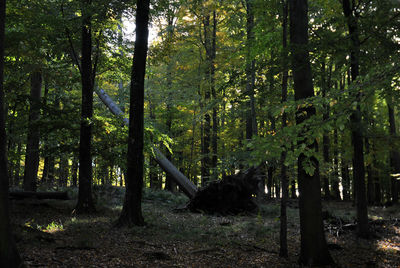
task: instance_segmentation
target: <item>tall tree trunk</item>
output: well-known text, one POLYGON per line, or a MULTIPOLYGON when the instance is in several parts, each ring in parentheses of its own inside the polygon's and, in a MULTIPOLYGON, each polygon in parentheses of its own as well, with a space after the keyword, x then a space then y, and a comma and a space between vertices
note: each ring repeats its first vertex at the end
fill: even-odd
MULTIPOLYGON (((43 151, 44 159, 42 176, 41 180, 41 184, 46 183, 49 173, 49 160, 50 158, 48 153, 49 149, 47 136, 46 134, 43 138, 43 151)), ((45 87, 43 98, 43 106, 45 110, 47 107, 47 103, 49 88, 47 78, 46 80, 46 76, 44 79, 44 89, 45 87)), ((47 113, 44 115, 47 116, 47 113)))
POLYGON ((6 0, 1 0, 0 3, 0 267, 20 267, 23 265, 13 238, 9 217, 8 185, 7 159, 6 152, 6 136, 5 125, 4 102, 4 64, 5 18, 6 0))
POLYGON ((216 43, 216 39, 217 23, 216 12, 214 9, 213 14, 213 18, 212 35, 211 40, 210 75, 210 83, 211 93, 214 103, 212 110, 212 127, 211 146, 212 150, 211 169, 213 170, 212 177, 215 181, 218 177, 218 172, 217 168, 218 160, 218 113, 217 96, 215 84, 215 73, 216 43))
POLYGON ((255 74, 255 60, 253 56, 252 48, 255 41, 253 27, 254 29, 254 19, 253 0, 246 0, 246 12, 247 16, 246 27, 246 33, 247 37, 246 44, 247 53, 246 58, 246 93, 249 98, 248 104, 246 108, 246 139, 249 140, 251 139, 253 135, 257 135, 257 125, 255 109, 255 98, 254 94, 255 74))
MULTIPOLYGON (((288 192, 288 183, 287 168, 285 164, 286 156, 287 152, 285 146, 283 146, 283 150, 281 154, 280 162, 281 170, 281 174, 282 195, 280 213, 280 247, 279 256, 284 257, 288 257, 287 240, 287 201, 289 193, 288 192)), ((288 64, 287 41, 287 33, 288 11, 288 0, 282 0, 283 11, 282 32, 282 85, 281 102, 284 103, 287 101, 287 95, 288 73, 288 64)), ((282 117, 282 128, 285 128, 287 125, 287 117, 285 112, 283 112, 282 117)))
POLYGON ((92 132, 92 126, 91 122, 93 114, 93 93, 94 71, 92 67, 92 41, 91 18, 89 9, 91 5, 91 0, 82 0, 82 50, 81 69, 82 91, 81 121, 80 130, 79 157, 79 186, 78 201, 76 207, 76 213, 90 213, 96 210, 95 209, 92 194, 92 179, 93 174, 92 167, 91 142, 92 132))
MULTIPOLYGON (((353 178, 355 187, 357 214, 357 235, 361 237, 365 237, 369 236, 368 216, 367 207, 367 202, 365 184, 365 174, 363 144, 362 121, 361 108, 360 104, 361 96, 361 92, 357 92, 355 97, 358 104, 356 108, 352 113, 350 118, 352 125, 352 140, 354 149, 353 162, 353 178)), ((359 65, 360 45, 357 19, 354 14, 356 7, 351 5, 350 0, 343 0, 343 11, 347 21, 351 43, 351 51, 350 55, 351 65, 351 79, 353 83, 356 80, 359 74, 359 65)))
MULTIPOLYGON (((400 153, 392 147, 390 154, 391 177, 391 194, 393 204, 398 202, 399 194, 399 181, 398 181, 400 170, 400 153)), ((394 110, 392 106, 392 104, 388 104, 388 112, 389 118, 390 134, 393 139, 396 135, 395 115, 394 110)))
POLYGON ((143 150, 144 126, 144 83, 146 68, 146 62, 148 46, 148 34, 149 12, 150 0, 137 0, 136 23, 136 36, 134 52, 134 60, 132 66, 130 97, 129 128, 126 187, 125 199, 122 211, 117 223, 120 226, 132 226, 134 225, 141 226, 145 224, 142 212, 141 204, 142 200, 143 176, 144 161, 143 150))
MULTIPOLYGON (((172 83, 172 71, 174 68, 174 64, 173 60, 169 60, 167 68, 166 82, 168 91, 167 95, 166 106, 166 113, 167 117, 166 122, 167 132, 172 138, 172 123, 173 119, 172 108, 171 109, 172 103, 173 94, 172 83)), ((168 27, 167 30, 168 32, 166 42, 168 46, 172 46, 174 30, 173 19, 174 21, 174 11, 173 13, 169 7, 167 14, 168 27)), ((176 190, 176 186, 170 173, 166 173, 165 189, 173 192, 176 190)), ((172 154, 168 148, 166 148, 166 158, 173 163, 172 154)))
MULTIPOLYGON (((306 172, 305 167, 306 156, 302 152, 298 158, 298 180, 300 196, 299 199, 300 221, 301 247, 299 262, 305 265, 325 265, 332 264, 333 261, 328 250, 323 227, 319 169, 319 165, 318 161, 315 157, 311 157, 310 161, 315 169, 312 175, 306 172)), ((315 96, 312 81, 312 76, 307 47, 308 41, 308 7, 307 0, 290 0, 290 37, 292 53, 293 77, 294 82, 295 100, 301 100, 315 96)), ((315 107, 310 107, 300 108, 296 115, 296 123, 300 124, 315 114, 315 107)), ((311 145, 305 145, 310 150, 316 150, 316 141, 311 145)))
MULTIPOLYGON (((203 135, 202 154, 203 161, 202 162, 202 185, 205 186, 207 182, 210 178, 210 169, 212 165, 211 152, 210 153, 211 131, 211 117, 207 109, 204 113, 203 135)), ((212 44, 210 33, 210 14, 206 14, 203 20, 204 41, 204 45, 206 52, 207 63, 205 75, 208 82, 210 82, 209 78, 211 75, 211 70, 210 66, 212 65, 211 48, 211 42, 212 44)), ((204 90, 204 103, 208 104, 211 99, 211 95, 210 88, 206 86, 204 90)))
MULTIPOLYGON (((328 135, 329 134, 325 131, 323 135, 323 157, 325 165, 328 166, 330 165, 330 151, 329 153, 330 140, 328 135)), ((331 197, 329 181, 329 177, 328 168, 327 168, 323 170, 322 175, 323 179, 324 196, 326 199, 330 199, 331 197)), ((322 97, 326 99, 327 90, 326 73, 325 60, 324 58, 322 65, 322 76, 321 81, 322 81, 321 85, 322 91, 322 97)), ((328 120, 329 118, 329 107, 328 105, 324 105, 323 118, 324 122, 328 120)))
POLYGON ((27 142, 25 162, 24 180, 23 187, 25 191, 36 191, 37 185, 37 176, 39 164, 39 129, 37 125, 36 125, 39 118, 40 112, 40 101, 42 82, 42 75, 40 70, 34 70, 31 75, 31 83, 30 104, 27 142))

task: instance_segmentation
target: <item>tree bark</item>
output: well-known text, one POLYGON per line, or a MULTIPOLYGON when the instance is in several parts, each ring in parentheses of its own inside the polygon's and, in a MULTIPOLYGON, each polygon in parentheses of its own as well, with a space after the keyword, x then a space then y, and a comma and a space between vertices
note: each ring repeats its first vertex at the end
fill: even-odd
MULTIPOLYGON (((287 168, 285 164, 286 154, 286 148, 287 147, 283 146, 283 150, 281 154, 280 164, 281 168, 281 175, 282 195, 280 211, 280 247, 279 256, 284 257, 288 257, 287 238, 287 201, 289 193, 288 192, 288 183, 287 168)), ((282 65, 283 69, 282 76, 282 91, 281 102, 285 103, 287 99, 288 68, 287 38, 288 7, 288 0, 282 0, 283 10, 282 33, 282 65)), ((285 128, 287 125, 286 120, 287 120, 285 111, 282 115, 282 128, 285 128)))
POLYGON ((4 56, 5 32, 6 0, 1 0, 0 3, 0 267, 21 267, 23 264, 13 238, 9 216, 8 185, 7 159, 6 152, 6 136, 5 125, 4 102, 4 56))
MULTIPOLYGON (((374 182, 373 161, 366 166, 367 172, 367 201, 369 205, 373 205, 375 201, 374 193, 375 195, 374 188, 374 182)), ((370 147, 370 142, 368 138, 365 138, 365 142, 366 154, 374 154, 374 152, 371 152, 370 147)))
MULTIPOLYGON (((399 190, 399 184, 398 180, 400 171, 400 153, 392 147, 392 150, 390 151, 390 155, 391 177, 391 194, 393 204, 398 202, 399 190)), ((393 139, 396 135, 395 115, 394 110, 392 106, 392 104, 388 104, 388 112, 389 118, 390 134, 393 139)))
POLYGON ((132 225, 142 226, 145 224, 142 212, 141 204, 142 200, 143 176, 144 161, 143 150, 144 128, 144 83, 146 68, 146 62, 148 47, 148 36, 149 10, 150 0, 137 0, 136 23, 136 36, 134 52, 134 59, 132 67, 130 94, 129 129, 127 164, 126 190, 124 203, 122 211, 117 223, 118 226, 134 226, 132 225))
POLYGON ((212 35, 211 42, 210 75, 210 79, 211 93, 214 103, 212 110, 212 133, 211 140, 212 156, 211 160, 212 176, 213 180, 217 180, 219 175, 217 170, 218 158, 218 126, 219 122, 218 117, 218 108, 217 95, 215 83, 215 73, 216 69, 215 65, 216 51, 216 41, 217 21, 216 12, 214 9, 213 14, 213 18, 212 35))
POLYGON ((88 13, 91 5, 91 0, 82 0, 82 50, 81 69, 82 91, 81 121, 80 130, 79 157, 79 186, 78 201, 76 207, 76 213, 91 213, 95 211, 94 203, 92 195, 92 178, 93 174, 92 167, 91 144, 92 131, 93 101, 93 83, 95 74, 92 65, 92 42, 91 17, 88 13))
POLYGON ((37 185, 37 175, 39 164, 39 129, 36 124, 39 119, 40 111, 40 99, 42 83, 42 75, 40 70, 34 70, 31 75, 31 83, 30 104, 27 142, 25 162, 24 181, 23 186, 24 190, 29 191, 36 191, 37 185))
MULTIPOLYGON (((208 83, 204 90, 204 101, 207 105, 211 100, 213 77, 213 68, 214 62, 213 53, 213 37, 213 32, 210 32, 210 14, 205 14, 203 20, 204 46, 206 53, 206 67, 205 76, 208 83)), ((202 184, 204 187, 211 178, 211 173, 210 171, 213 165, 211 153, 212 132, 211 131, 211 117, 209 111, 205 111, 204 116, 203 139, 202 150, 203 148, 202 175, 202 184)))
MULTIPOLYGON (((305 167, 306 156, 302 152, 298 158, 298 179, 300 196, 299 197, 300 222, 301 244, 301 249, 299 263, 305 265, 325 265, 332 264, 333 262, 327 247, 322 218, 322 212, 319 169, 319 165, 318 161, 315 157, 311 157, 310 161, 316 170, 312 175, 306 172, 305 167)), ((308 7, 307 0, 290 0, 290 37, 292 53, 293 78, 294 82, 295 100, 300 100, 315 96, 312 81, 312 76, 307 46, 308 44, 308 7)), ((300 108, 296 115, 296 123, 300 124, 315 114, 315 108, 309 106, 304 108, 300 108)), ((316 141, 311 145, 305 145, 310 150, 316 150, 316 141)))
POLYGON ((246 0, 246 12, 247 16, 246 25, 246 37, 247 35, 246 46, 247 51, 246 60, 246 93, 249 98, 248 104, 246 108, 246 139, 249 140, 251 139, 253 135, 257 135, 257 125, 255 109, 254 85, 255 83, 255 61, 252 55, 252 49, 254 42, 254 19, 253 0, 246 0))
MULTIPOLYGON (((337 129, 335 129, 333 135, 334 135, 334 139, 333 160, 333 170, 334 168, 333 175, 333 179, 334 181, 332 189, 336 200, 341 200, 340 190, 339 185, 339 161, 338 142, 338 134, 337 129)), ((342 179, 342 186, 343 184, 343 177, 342 179)))
POLYGON ((72 182, 72 186, 76 187, 77 186, 78 172, 78 160, 75 155, 72 163, 71 174, 72 182))
MULTIPOLYGON (((324 132, 323 137, 323 157, 325 165, 329 166, 330 162, 330 153, 329 149, 330 141, 328 134, 329 133, 324 132)), ((329 181, 329 174, 326 169, 322 171, 324 194, 325 199, 330 199, 331 197, 329 181)), ((322 80, 321 86, 322 90, 322 97, 325 98, 326 96, 327 90, 326 75, 325 59, 324 58, 322 65, 322 76, 321 80, 322 80)), ((324 122, 328 120, 329 118, 329 106, 325 105, 324 104, 323 119, 324 122)))
MULTIPOLYGON (((357 214, 357 235, 361 237, 368 237, 369 233, 367 203, 365 184, 365 176, 364 155, 362 125, 362 119, 360 103, 361 97, 361 92, 357 92, 355 98, 358 104, 356 108, 352 113, 350 119, 352 126, 352 140, 354 149, 353 162, 353 178, 355 187, 357 214)), ((354 14, 356 7, 350 5, 350 0, 343 0, 342 4, 344 14, 347 20, 347 24, 351 41, 351 51, 350 55, 351 65, 351 81, 354 82, 357 78, 359 74, 359 65, 360 45, 357 21, 357 19, 354 14)))

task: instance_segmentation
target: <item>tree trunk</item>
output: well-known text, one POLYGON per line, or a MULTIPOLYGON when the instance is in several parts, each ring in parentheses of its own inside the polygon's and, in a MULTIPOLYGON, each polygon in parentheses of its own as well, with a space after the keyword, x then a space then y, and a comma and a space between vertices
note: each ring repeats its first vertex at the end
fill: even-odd
MULTIPOLYGON (((306 173, 305 164, 306 156, 302 152, 298 158, 298 180, 300 196, 299 197, 301 248, 299 263, 305 265, 325 265, 332 264, 333 261, 328 250, 324 232, 324 228, 322 218, 322 212, 319 169, 319 165, 318 161, 314 156, 309 159, 315 169, 313 174, 306 173)), ((292 53, 293 77, 294 82, 295 100, 300 100, 313 97, 314 93, 311 70, 307 48, 308 38, 308 19, 307 14, 308 10, 307 0, 290 0, 290 37, 292 53)), ((315 114, 315 108, 311 106, 298 109, 296 116, 296 123, 300 124, 315 114)), ((317 145, 315 141, 312 145, 305 145, 310 150, 316 150, 317 145)))
POLYGON ((72 164, 71 174, 72 180, 72 186, 76 187, 77 186, 78 170, 78 159, 74 156, 72 164))
MULTIPOLYGON (((323 154, 324 164, 327 166, 331 165, 330 164, 330 151, 329 153, 330 140, 328 134, 329 133, 324 132, 323 137, 323 154)), ((324 168, 322 175, 323 177, 323 181, 324 195, 325 199, 330 199, 331 195, 329 185, 329 177, 328 168, 324 168)), ((321 86, 322 90, 322 97, 324 98, 326 97, 327 89, 326 77, 325 59, 322 64, 322 76, 321 80, 322 80, 321 86)), ((324 105, 323 117, 323 121, 326 122, 329 118, 329 107, 328 105, 324 105)))
POLYGON ((343 196, 343 200, 346 201, 350 201, 351 197, 350 190, 350 179, 348 163, 346 161, 342 155, 341 163, 341 167, 342 183, 343 191, 342 189, 343 196))
POLYGON ((40 70, 37 70, 31 73, 31 83, 30 104, 27 142, 25 162, 24 180, 23 187, 25 191, 36 191, 37 185, 37 175, 39 164, 39 129, 36 124, 39 119, 40 111, 40 99, 42 83, 42 75, 40 70))
MULTIPOLYGON (((374 193, 375 195, 374 188, 374 181, 373 162, 372 162, 368 164, 366 168, 367 170, 367 201, 369 205, 373 205, 375 201, 374 193)), ((374 154, 374 152, 371 152, 370 149, 370 142, 368 138, 365 138, 365 144, 367 156, 369 154, 374 154)))
POLYGON ((76 207, 76 213, 90 213, 95 211, 95 209, 92 194, 92 164, 91 147, 92 125, 91 121, 93 114, 93 83, 95 74, 92 65, 92 43, 91 16, 88 15, 91 2, 91 0, 83 0, 82 17, 82 50, 81 69, 82 91, 82 99, 79 152, 79 186, 78 201, 76 207))
POLYGON ((297 198, 296 189, 296 182, 294 176, 291 180, 291 197, 292 199, 296 199, 297 198))
POLYGON ((127 165, 126 190, 124 204, 121 214, 116 225, 123 226, 132 226, 134 225, 141 226, 145 224, 142 214, 142 209, 141 205, 142 199, 143 177, 144 160, 143 151, 144 125, 144 83, 146 68, 146 62, 148 46, 148 36, 149 10, 150 0, 137 0, 136 23, 136 36, 134 52, 134 59, 132 67, 130 94, 129 129, 127 165))
MULTIPOLYGON (((176 187, 172 177, 170 173, 166 173, 165 189, 169 191, 174 192, 176 187)), ((168 115, 166 126, 167 124, 167 130, 170 135, 171 132, 172 122, 172 118, 170 114, 171 113, 169 104, 167 104, 167 111, 168 115)), ((172 164, 172 153, 168 150, 170 149, 166 148, 166 157, 172 164)))
MULTIPOLYGON (((400 153, 392 147, 390 154, 391 177, 391 194, 393 204, 398 202, 399 190, 399 181, 398 181, 400 170, 400 153)), ((388 104, 388 114, 389 116, 390 134, 393 139, 396 135, 395 115, 394 110, 391 104, 388 104)))
MULTIPOLYGON (((172 125, 173 117, 171 108, 173 95, 172 88, 172 70, 174 67, 174 62, 171 60, 169 60, 167 68, 166 83, 167 84, 168 96, 166 102, 166 113, 167 117, 166 122, 167 132, 170 137, 172 137, 172 125)), ((166 41, 168 46, 172 45, 173 33, 174 33, 173 18, 174 20, 173 12, 167 12, 168 30, 167 40, 166 41)), ((173 192, 176 190, 176 186, 170 173, 166 173, 165 189, 173 192)), ((166 150, 166 155, 165 153, 167 159, 172 162, 172 154, 167 147, 166 150)))
POLYGON ((218 160, 218 113, 217 96, 215 84, 215 73, 216 43, 216 39, 217 23, 216 12, 214 9, 213 14, 213 23, 212 30, 210 58, 210 81, 211 93, 214 103, 212 110, 212 128, 211 145, 212 151, 211 166, 212 171, 213 169, 212 176, 213 180, 218 179, 218 172, 217 168, 218 160))
POLYGON ((6 1, 2 0, 0 3, 0 267, 21 267, 23 264, 13 238, 9 216, 8 185, 7 159, 6 152, 6 140, 7 140, 5 128, 4 99, 4 56, 5 34, 5 19, 6 1))
POLYGON ((270 166, 268 166, 267 171, 267 189, 268 193, 267 194, 267 198, 270 199, 274 197, 273 190, 273 179, 274 167, 270 166))
POLYGON ((59 168, 59 185, 62 187, 66 187, 68 182, 69 173, 69 169, 68 156, 64 154, 63 153, 60 157, 59 168))
MULTIPOLYGON (((361 97, 361 92, 357 92, 355 97, 358 104, 356 108, 352 113, 350 119, 352 126, 352 140, 354 149, 353 162, 353 178, 355 187, 357 214, 357 235, 361 237, 365 237, 369 236, 368 216, 367 207, 367 202, 365 184, 364 155, 363 146, 362 119, 360 103, 361 97)), ((351 43, 351 53, 350 57, 351 63, 351 81, 354 82, 357 78, 359 74, 359 65, 360 45, 357 20, 353 13, 356 7, 350 5, 350 0, 343 0, 343 11, 347 21, 351 43)))
MULTIPOLYGON (((214 61, 212 51, 213 50, 212 45, 213 43, 212 38, 213 32, 210 33, 210 15, 206 14, 203 19, 204 45, 206 53, 206 65, 207 63, 205 74, 206 80, 208 83, 204 90, 204 103, 208 104, 211 100, 212 75, 214 61)), ((211 124, 211 117, 209 112, 205 110, 204 115, 203 140, 202 149, 203 149, 202 184, 204 187, 210 179, 210 170, 212 167, 212 159, 210 147, 212 141, 211 124)))
MULTIPOLYGON (((337 129, 335 129, 333 135, 334 135, 334 139, 333 160, 333 170, 334 168, 333 175, 333 180, 334 180, 332 189, 336 200, 341 200, 340 190, 339 185, 339 161, 338 142, 338 134, 337 129)), ((343 184, 343 179, 342 181, 342 186, 343 184)))
POLYGON ((254 58, 252 54, 252 49, 254 42, 254 30, 253 32, 254 24, 254 18, 253 1, 249 0, 246 0, 246 12, 247 16, 246 27, 246 33, 247 37, 246 44, 247 53, 246 58, 246 93, 249 98, 248 104, 246 108, 246 139, 249 140, 251 139, 253 135, 257 135, 257 125, 255 109, 254 85, 255 83, 255 62, 254 58))
MULTIPOLYGON (((283 146, 283 150, 281 154, 280 164, 281 168, 281 175, 282 195, 280 213, 280 247, 279 256, 284 257, 288 257, 287 238, 287 201, 289 193, 288 192, 288 183, 287 168, 285 164, 286 154, 286 148, 287 147, 283 146)), ((283 44, 282 52, 282 65, 283 69, 282 76, 282 93, 281 102, 285 103, 287 99, 288 68, 287 38, 287 32, 288 10, 288 4, 287 0, 282 0, 283 10, 282 33, 282 46, 283 44)), ((287 120, 285 111, 282 115, 282 128, 285 128, 287 125, 286 120, 287 120)))

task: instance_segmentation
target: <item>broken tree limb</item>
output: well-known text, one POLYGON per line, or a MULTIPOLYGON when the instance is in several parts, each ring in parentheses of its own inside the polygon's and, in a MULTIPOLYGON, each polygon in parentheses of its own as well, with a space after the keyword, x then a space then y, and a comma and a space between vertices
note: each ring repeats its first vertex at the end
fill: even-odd
MULTIPOLYGON (((155 155, 155 159, 162 169, 170 175, 174 181, 178 184, 180 188, 189 198, 193 198, 198 190, 195 184, 191 181, 174 166, 155 146, 152 146, 155 155)), ((105 92, 102 88, 96 88, 95 91, 101 100, 109 109, 113 114, 119 117, 123 120, 124 124, 128 126, 129 124, 129 120, 123 116, 123 112, 105 92)))
POLYGON ((53 199, 64 200, 68 200, 70 199, 67 192, 42 192, 24 191, 18 191, 14 192, 9 192, 9 198, 14 199, 25 199, 29 198, 36 199, 53 199))

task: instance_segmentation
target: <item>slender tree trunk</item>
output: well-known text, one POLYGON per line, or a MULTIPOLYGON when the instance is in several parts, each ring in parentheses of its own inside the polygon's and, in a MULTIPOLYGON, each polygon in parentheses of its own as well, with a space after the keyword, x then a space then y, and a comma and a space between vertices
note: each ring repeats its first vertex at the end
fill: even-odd
POLYGON ((350 201, 351 197, 350 190, 350 182, 349 167, 347 162, 342 155, 341 162, 341 167, 342 183, 343 191, 342 189, 343 196, 343 200, 346 201, 350 201))
POLYGON ((76 187, 77 186, 78 172, 78 160, 76 156, 74 156, 72 164, 71 174, 72 182, 72 186, 76 187))
MULTIPOLYGON (((324 132, 323 137, 323 157, 325 165, 330 165, 330 151, 329 153, 330 140, 328 134, 329 133, 324 132)), ((324 169, 322 174, 323 178, 323 182, 324 194, 325 199, 330 199, 331 197, 329 181, 329 177, 328 168, 324 169)), ((322 76, 321 80, 322 80, 321 86, 322 90, 322 97, 326 99, 327 89, 326 75, 325 58, 322 64, 322 76)), ((328 105, 324 105, 323 118, 324 122, 328 120, 329 118, 329 107, 328 105)))
MULTIPOLYGON (((400 170, 400 153, 392 147, 390 154, 391 177, 391 194, 393 204, 398 202, 399 194, 399 181, 398 181, 400 170)), ((389 103, 388 108, 389 122, 390 130, 390 134, 392 138, 396 137, 396 136, 395 113, 393 107, 389 103)))
MULTIPOLYGON (((287 238, 287 201, 289 193, 288 192, 288 184, 287 169, 285 164, 286 154, 286 147, 284 146, 283 150, 281 154, 280 164, 281 168, 281 174, 282 195, 280 211, 280 247, 279 256, 284 257, 288 257, 287 238)), ((287 0, 282 0, 283 10, 282 35, 283 52, 282 55, 282 65, 283 69, 282 76, 282 91, 281 102, 285 103, 287 99, 288 68, 287 38, 288 7, 288 3, 287 0)), ((282 128, 285 128, 287 125, 286 120, 287 122, 286 114, 287 113, 283 112, 282 117, 282 128)))
POLYGON ((296 189, 296 182, 294 176, 291 180, 291 197, 292 199, 296 199, 297 198, 296 189))
MULTIPOLYGON (((337 129, 334 129, 334 133, 333 134, 334 138, 333 161, 333 170, 334 168, 333 175, 333 179, 334 181, 333 186, 334 186, 332 190, 333 190, 334 195, 335 199, 340 200, 341 200, 340 190, 339 185, 339 161, 338 142, 338 134, 337 129)), ((342 181, 342 186, 343 184, 343 179, 342 181)))
POLYGON ((69 169, 68 156, 64 154, 60 156, 59 167, 59 185, 62 187, 66 187, 67 185, 69 174, 69 169))
MULTIPOLYGON (((161 190, 162 186, 162 182, 160 180, 158 175, 157 164, 156 160, 150 154, 149 159, 149 172, 150 188, 155 189, 161 190)), ((156 122, 156 118, 154 112, 154 105, 150 97, 149 99, 149 108, 150 120, 154 123, 156 122)), ((153 136, 151 136, 151 140, 154 145, 154 140, 153 136)), ((122 174, 121 176, 121 182, 122 180, 122 174)))
MULTIPOLYGON (((353 175, 355 187, 357 214, 357 235, 361 237, 365 237, 369 236, 368 216, 367 207, 367 202, 365 184, 365 174, 363 144, 362 121, 361 108, 360 104, 361 96, 361 92, 357 92, 355 97, 358 104, 356 108, 352 113, 350 118, 352 125, 352 140, 354 149, 353 162, 353 175)), ((351 79, 353 83, 356 80, 359 74, 359 65, 360 45, 357 20, 353 13, 357 7, 351 5, 350 0, 343 0, 343 11, 347 21, 351 43, 351 53, 350 57, 351 63, 351 79)))
POLYGON ((274 197, 273 190, 273 179, 274 167, 270 165, 267 169, 267 192, 268 190, 267 198, 270 199, 274 197))
MULTIPOLYGON (((169 191, 174 192, 176 187, 175 182, 174 184, 172 177, 171 179, 171 174, 167 173, 166 174, 165 189, 169 191)), ((170 135, 171 135, 172 121, 171 113, 170 108, 168 103, 167 105, 167 110, 168 116, 166 126, 167 124, 167 130, 170 135)), ((166 148, 166 158, 171 162, 173 162, 172 157, 172 153, 168 150, 170 149, 166 148)))
MULTIPOLYGON (((43 153, 44 159, 42 176, 41 180, 41 184, 43 184, 47 182, 47 180, 49 173, 49 160, 50 158, 48 153, 49 149, 47 136, 46 134, 43 138, 43 153)), ((49 88, 48 83, 46 77, 44 79, 44 89, 45 87, 43 98, 43 106, 46 111, 47 105, 47 104, 49 88)), ((46 114, 45 112, 45 116, 48 116, 47 112, 46 114)))
MULTIPOLYGON (((166 122, 167 132, 172 138, 172 123, 173 119, 172 108, 171 109, 172 103, 173 94, 172 83, 172 71, 174 68, 174 62, 171 60, 169 60, 167 68, 166 82, 168 91, 168 96, 166 102, 166 113, 167 117, 166 122)), ((172 46, 174 29, 173 21, 174 17, 173 12, 168 12, 167 18, 168 24, 168 33, 166 42, 168 46, 172 46)), ((165 189, 174 192, 176 189, 176 185, 173 180, 170 173, 166 173, 165 189)), ((172 158, 172 153, 166 147, 166 157, 170 162, 174 162, 172 158)))
MULTIPOLYGON (((203 141, 202 148, 203 146, 202 179, 202 185, 205 186, 210 179, 210 168, 212 167, 212 163, 210 147, 211 139, 211 117, 208 111, 205 111, 204 114, 203 137, 203 141)), ((206 56, 207 62, 206 71, 205 75, 208 82, 210 83, 211 72, 211 68, 210 68, 213 63, 212 61, 211 50, 212 39, 210 35, 210 14, 206 14, 203 21, 204 41, 204 45, 206 52, 206 56)), ((211 93, 210 87, 206 86, 204 90, 204 103, 208 104, 211 99, 211 93)))
MULTIPOLYGON (((375 195, 374 188, 374 182, 373 161, 366 166, 367 172, 367 201, 369 205, 373 205, 375 201, 374 193, 375 195)), ((370 149, 370 142, 368 138, 365 138, 366 155, 367 154, 374 154, 374 152, 371 152, 370 149)))
MULTIPOLYGON (((299 262, 305 265, 325 265, 332 264, 333 261, 328 250, 323 227, 319 169, 319 165, 318 161, 314 156, 309 159, 315 169, 314 173, 310 174, 306 172, 305 167, 306 156, 302 152, 298 158, 298 179, 300 196, 299 199, 300 221, 301 247, 299 262)), ((294 82, 295 100, 302 100, 314 96, 312 76, 307 47, 308 39, 308 16, 307 18, 308 7, 307 0, 290 0, 290 37, 292 53, 293 77, 294 82)), ((311 106, 299 109, 296 115, 296 123, 300 124, 315 114, 315 108, 311 106)), ((317 145, 315 141, 312 145, 305 145, 310 150, 316 150, 317 145)))
POLYGON ((39 104, 40 106, 40 101, 42 82, 42 75, 40 70, 37 70, 31 73, 31 83, 30 106, 28 128, 28 132, 26 152, 25 162, 24 181, 24 187, 23 187, 25 191, 36 191, 37 185, 37 175, 39 164, 39 129, 36 124, 39 119, 40 111, 39 104))
POLYGON ((93 114, 93 83, 95 74, 92 65, 92 43, 91 16, 88 15, 91 4, 91 0, 83 0, 82 5, 82 50, 81 69, 82 91, 82 99, 79 152, 79 186, 78 201, 76 207, 76 213, 90 213, 95 211, 94 203, 92 195, 92 179, 93 174, 92 167, 91 142, 92 132, 92 126, 91 122, 93 114))
MULTIPOLYGON (((9 153, 12 149, 14 152, 15 148, 15 139, 13 136, 13 132, 15 116, 17 105, 15 104, 12 109, 12 110, 11 116, 8 117, 9 122, 8 125, 8 133, 5 134, 8 135, 7 150, 9 153)), ((11 188, 14 184, 15 185, 13 173, 15 168, 16 164, 14 164, 14 161, 9 159, 8 178, 9 176, 9 185, 11 188)), ((5 115, 7 121, 7 118, 8 112, 6 111, 5 115)))
POLYGON ((246 27, 246 33, 247 37, 246 44, 247 53, 246 58, 246 93, 249 98, 248 105, 246 108, 246 139, 249 140, 251 139, 253 135, 257 135, 257 125, 255 109, 255 98, 254 94, 255 74, 255 61, 252 53, 252 48, 255 41, 253 27, 254 29, 254 19, 253 0, 246 0, 246 12, 247 16, 246 27))
POLYGON ((13 238, 9 216, 8 186, 7 158, 6 153, 6 140, 7 140, 5 128, 4 99, 4 64, 5 18, 6 0, 1 0, 0 3, 0 267, 20 267, 23 265, 13 238))
POLYGON ((130 97, 129 128, 127 170, 125 199, 122 211, 117 223, 120 226, 130 226, 134 225, 141 226, 145 224, 142 212, 141 204, 142 200, 143 176, 144 161, 143 150, 144 126, 144 81, 146 69, 146 62, 148 46, 148 34, 149 12, 150 0, 137 0, 136 23, 136 36, 134 52, 134 60, 132 66, 130 97))
POLYGON ((215 9, 213 12, 213 23, 212 28, 210 64, 210 80, 211 94, 213 99, 215 103, 212 109, 212 129, 211 144, 212 152, 211 167, 213 171, 212 176, 213 180, 218 179, 218 172, 217 168, 218 160, 218 115, 217 117, 218 111, 217 96, 215 82, 215 73, 216 69, 215 65, 216 51, 216 42, 217 20, 217 15, 215 9))
POLYGON ((14 175, 13 173, 14 179, 14 184, 15 186, 19 186, 20 184, 21 178, 20 176, 21 164, 22 146, 21 142, 20 140, 17 144, 16 155, 17 155, 16 160, 14 171, 14 175))

